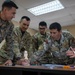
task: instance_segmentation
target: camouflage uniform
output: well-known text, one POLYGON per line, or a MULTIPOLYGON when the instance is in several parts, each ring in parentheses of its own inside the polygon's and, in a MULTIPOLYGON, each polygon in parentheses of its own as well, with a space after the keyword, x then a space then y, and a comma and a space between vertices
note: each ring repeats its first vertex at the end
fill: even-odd
POLYGON ((45 35, 41 35, 39 31, 38 33, 36 33, 33 37, 33 42, 34 48, 34 52, 38 50, 43 50, 44 49, 43 45, 44 41, 51 35, 48 33, 43 34, 45 35))
POLYGON ((22 37, 22 33, 20 27, 16 27, 15 29, 14 27, 13 34, 13 38, 14 42, 13 46, 14 44, 13 50, 15 54, 15 58, 17 59, 18 58, 24 58, 24 51, 27 50, 28 52, 29 57, 32 53, 31 46, 31 36, 26 30, 23 36, 22 37))
MULTIPOLYGON (((5 62, 7 59, 13 59, 12 47, 13 41, 11 37, 12 37, 12 32, 14 25, 13 26, 12 22, 5 21, 0 18, 0 44, 5 38, 7 45, 7 49, 5 50, 0 50, 0 58, 1 56, 0 62, 2 62, 2 58, 4 60, 5 58, 5 62)), ((3 62, 4 62, 4 61, 3 60, 3 62)))
POLYGON ((66 52, 72 44, 72 40, 75 38, 68 32, 62 32, 61 38, 60 41, 54 41, 50 36, 48 39, 48 45, 45 46, 49 47, 47 49, 49 50, 44 50, 35 52, 33 56, 32 55, 30 62, 31 60, 31 64, 35 64, 35 62, 37 62, 41 64, 52 64, 50 63, 57 64, 73 64, 75 59, 73 58, 68 58, 70 57, 66 56, 66 52))

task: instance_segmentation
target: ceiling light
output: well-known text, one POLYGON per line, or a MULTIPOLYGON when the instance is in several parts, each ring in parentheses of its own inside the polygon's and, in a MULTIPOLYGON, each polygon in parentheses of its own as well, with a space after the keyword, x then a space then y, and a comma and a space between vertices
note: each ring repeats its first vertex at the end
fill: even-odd
POLYGON ((27 10, 36 16, 44 14, 55 11, 63 9, 64 7, 60 2, 59 0, 55 0, 41 5, 39 6, 34 7, 27 10))

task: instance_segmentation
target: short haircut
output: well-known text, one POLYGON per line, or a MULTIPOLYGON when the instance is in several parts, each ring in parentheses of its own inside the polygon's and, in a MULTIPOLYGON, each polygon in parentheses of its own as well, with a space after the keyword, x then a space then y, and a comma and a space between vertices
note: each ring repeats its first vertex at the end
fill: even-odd
POLYGON ((3 11, 4 7, 7 7, 11 9, 13 7, 17 9, 18 9, 18 6, 12 1, 4 1, 4 3, 2 5, 2 9, 3 11))
POLYGON ((61 31, 61 25, 59 23, 56 22, 52 23, 49 27, 49 29, 58 29, 56 30, 61 31))
POLYGON ((27 19, 25 20, 30 21, 30 18, 27 16, 22 16, 22 17, 20 21, 22 21, 23 19, 27 19))
POLYGON ((43 26, 47 27, 47 23, 45 21, 41 21, 39 24, 39 26, 43 26))

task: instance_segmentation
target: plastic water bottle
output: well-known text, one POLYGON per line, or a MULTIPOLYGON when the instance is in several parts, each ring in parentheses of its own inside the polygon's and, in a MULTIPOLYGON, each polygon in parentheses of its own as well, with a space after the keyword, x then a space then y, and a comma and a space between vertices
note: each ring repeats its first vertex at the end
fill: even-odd
POLYGON ((24 54, 24 58, 27 59, 28 59, 28 53, 25 49, 24 54))

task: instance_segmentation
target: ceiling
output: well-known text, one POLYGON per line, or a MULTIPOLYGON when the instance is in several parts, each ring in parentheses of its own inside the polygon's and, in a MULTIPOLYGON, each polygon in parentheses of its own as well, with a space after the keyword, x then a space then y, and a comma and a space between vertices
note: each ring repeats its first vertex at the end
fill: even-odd
MULTIPOLYGON (((31 18, 31 22, 29 27, 34 29, 38 30, 38 25, 40 21, 46 21, 48 25, 49 28, 49 25, 53 22, 59 22, 61 25, 62 26, 75 25, 75 0, 59 0, 65 8, 65 9, 60 10, 55 12, 50 13, 38 16, 35 16, 26 10, 29 8, 40 5, 44 3, 46 3, 54 0, 11 0, 13 1, 18 5, 19 9, 18 8, 17 13, 14 19, 12 19, 19 22, 20 18, 23 16, 29 16, 31 18)), ((0 6, 1 8, 1 4, 2 4, 4 0, 0 0, 0 6)))

